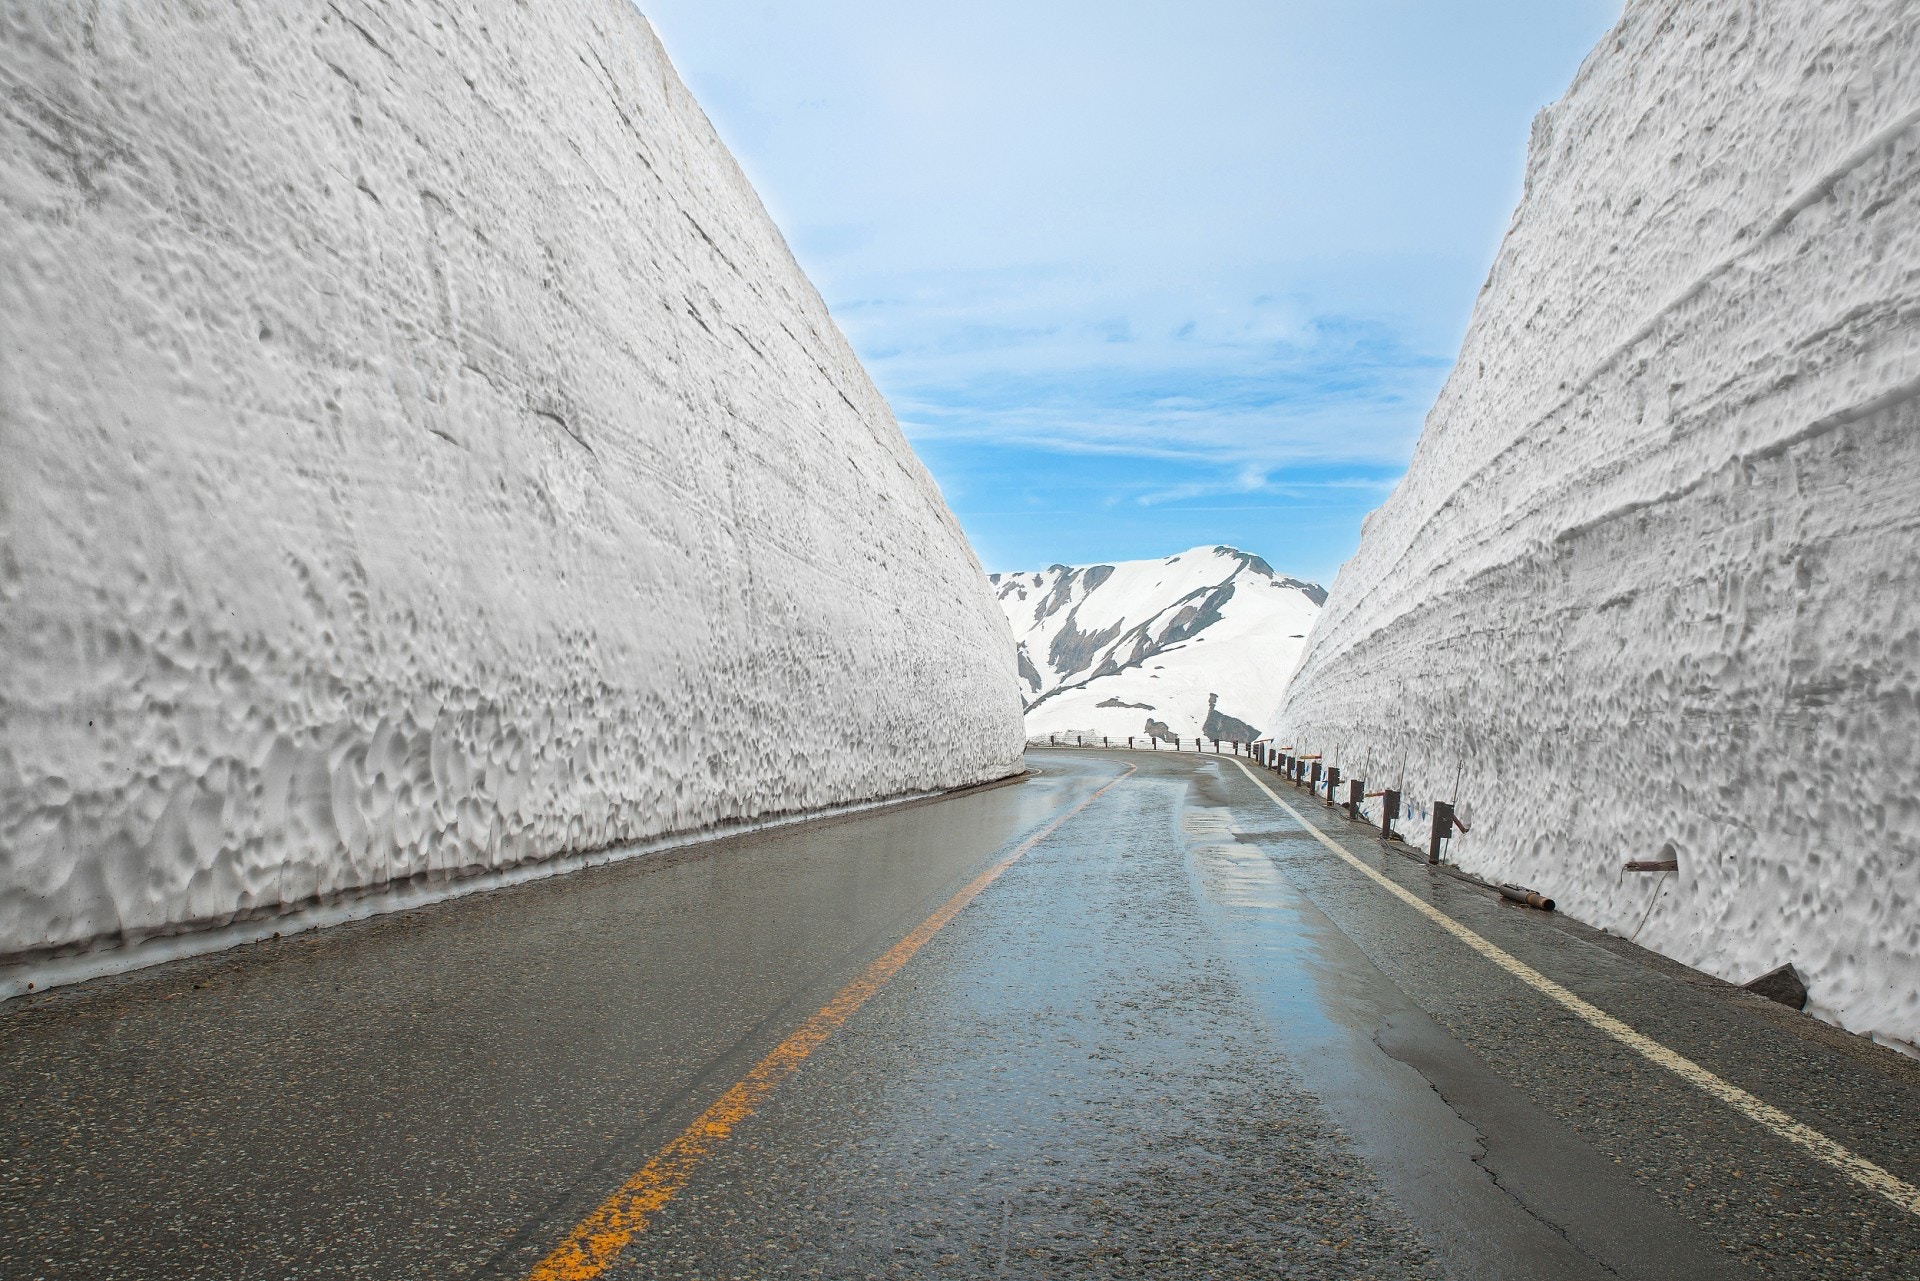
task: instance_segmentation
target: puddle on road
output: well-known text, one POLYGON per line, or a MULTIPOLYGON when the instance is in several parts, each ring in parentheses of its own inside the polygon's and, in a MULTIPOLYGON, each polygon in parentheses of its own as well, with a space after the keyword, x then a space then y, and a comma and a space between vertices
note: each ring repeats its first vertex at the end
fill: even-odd
POLYGON ((1609 1273, 1500 1189, 1479 1162, 1484 1153, 1481 1134, 1450 1107, 1429 1081, 1401 1058, 1419 1062, 1459 1050, 1449 1034, 1395 986, 1285 875, 1260 847, 1242 842, 1229 808, 1189 804, 1182 816, 1192 889, 1297 1080, 1321 1100, 1398 1204, 1454 1273, 1465 1276, 1535 1280, 1608 1277, 1609 1273))

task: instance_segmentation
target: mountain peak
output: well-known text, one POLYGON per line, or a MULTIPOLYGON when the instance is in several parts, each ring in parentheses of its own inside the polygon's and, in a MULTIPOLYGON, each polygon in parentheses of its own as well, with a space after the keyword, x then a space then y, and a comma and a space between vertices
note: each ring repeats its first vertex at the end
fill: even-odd
POLYGON ((1030 734, 1077 731, 1121 737, 1213 735, 1250 740, 1277 702, 1326 594, 1318 584, 1278 574, 1264 558, 1229 545, 1199 545, 1160 559, 1073 566, 1057 563, 1040 572, 1001 573, 990 576, 1019 646, 1018 667, 1030 734))

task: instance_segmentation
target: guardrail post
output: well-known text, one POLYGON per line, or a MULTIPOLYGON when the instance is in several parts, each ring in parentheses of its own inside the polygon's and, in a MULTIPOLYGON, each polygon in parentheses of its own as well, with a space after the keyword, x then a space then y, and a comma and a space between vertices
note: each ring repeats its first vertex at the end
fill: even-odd
POLYGON ((1399 818, 1401 795, 1397 790, 1387 789, 1382 792, 1382 811, 1381 834, 1383 839, 1394 840, 1400 839, 1394 828, 1394 823, 1399 818))
POLYGON ((1348 785, 1348 798, 1346 806, 1349 819, 1357 822, 1359 815, 1359 808, 1364 795, 1365 783, 1360 779, 1350 779, 1348 785))
POLYGON ((1338 767, 1328 766, 1326 773, 1326 804, 1330 807, 1334 805, 1342 773, 1338 767))
POLYGON ((1110 747, 1110 744, 1108 736, 1102 736, 1102 747, 1110 747))
POLYGON ((1128 749, 1133 750, 1135 740, 1134 736, 1128 736, 1128 749))
POLYGON ((1429 849, 1429 864, 1437 864, 1440 860, 1440 849, 1442 841, 1451 837, 1454 824, 1454 812, 1451 804, 1444 801, 1435 801, 1433 805, 1431 831, 1429 849))
POLYGON ((1322 764, 1317 760, 1311 763, 1310 774, 1310 790, 1317 794, 1322 776, 1322 764))

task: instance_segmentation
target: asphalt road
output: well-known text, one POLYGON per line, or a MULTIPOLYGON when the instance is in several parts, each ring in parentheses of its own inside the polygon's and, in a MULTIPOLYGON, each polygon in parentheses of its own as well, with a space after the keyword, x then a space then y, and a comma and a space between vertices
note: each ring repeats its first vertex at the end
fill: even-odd
POLYGON ((1553 984, 1899 1182, 1920 1183, 1920 1065, 1559 918, 1518 908, 1412 860, 1267 774, 1263 782, 1375 875, 1336 854, 1227 757, 1042 751, 1029 781, 910 806, 728 840, 85 985, 0 1008, 0 1277, 1005 1277, 1912 1278, 1920 1275, 1920 1215, 1785 1133, 1633 1049, 1547 989, 1553 984), (1382 876, 1486 942, 1481 951, 1392 891, 1382 876))

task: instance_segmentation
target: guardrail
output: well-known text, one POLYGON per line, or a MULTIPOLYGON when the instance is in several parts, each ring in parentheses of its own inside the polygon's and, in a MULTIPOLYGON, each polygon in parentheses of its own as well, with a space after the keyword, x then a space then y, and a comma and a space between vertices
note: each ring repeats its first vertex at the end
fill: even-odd
MULTIPOLYGON (((1372 814, 1362 814, 1368 800, 1380 800, 1379 835, 1383 840, 1408 845, 1410 853, 1416 849, 1395 826, 1404 814, 1429 819, 1426 860, 1431 866, 1447 863, 1444 855, 1455 832, 1469 833, 1470 827, 1457 811, 1455 801, 1435 799, 1424 805, 1409 802, 1398 789, 1384 788, 1368 791, 1365 779, 1344 776, 1340 766, 1324 762, 1320 753, 1302 753, 1292 747, 1280 748, 1259 739, 1250 744, 1234 740, 1144 736, 1128 736, 1123 744, 1116 737, 1070 732, 1028 738, 1028 747, 1082 748, 1090 750, 1189 750, 1204 754, 1211 743, 1212 754, 1242 756, 1334 809, 1344 810, 1349 821, 1375 823, 1372 814), (1143 748, 1136 744, 1142 739, 1149 745, 1143 748)), ((1488 883, 1448 865, 1448 874, 1492 889, 1508 900, 1547 912, 1555 911, 1555 900, 1523 886, 1488 883)), ((1668 871, 1676 864, 1669 862, 1626 865, 1631 869, 1658 867, 1668 871)))
POLYGON ((1365 779, 1343 776, 1340 766, 1324 763, 1319 753, 1301 753, 1292 748, 1280 748, 1266 742, 1141 735, 1125 737, 1067 732, 1028 737, 1028 747, 1082 748, 1092 750, 1168 751, 1237 756, 1251 761, 1334 808, 1344 810, 1349 820, 1376 823, 1366 802, 1379 800, 1378 830, 1382 839, 1412 845, 1398 829, 1401 819, 1427 820, 1427 862, 1440 865, 1456 831, 1463 834, 1471 830, 1452 801, 1433 800, 1423 804, 1408 800, 1399 789, 1381 788, 1369 791, 1365 779))
POLYGON ((1189 750, 1204 754, 1208 743, 1212 744, 1212 754, 1220 754, 1223 746, 1229 749, 1225 754, 1255 759, 1255 745, 1235 740, 1220 740, 1195 737, 1189 740, 1170 735, 1165 737, 1147 735, 1127 736, 1122 744, 1117 737, 1069 732, 1028 738, 1027 746, 1079 747, 1121 750, 1189 750), (1189 742, 1193 745, 1190 749, 1182 745, 1189 742))

